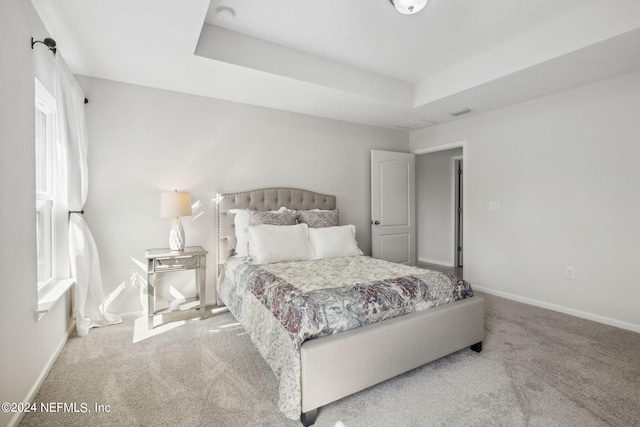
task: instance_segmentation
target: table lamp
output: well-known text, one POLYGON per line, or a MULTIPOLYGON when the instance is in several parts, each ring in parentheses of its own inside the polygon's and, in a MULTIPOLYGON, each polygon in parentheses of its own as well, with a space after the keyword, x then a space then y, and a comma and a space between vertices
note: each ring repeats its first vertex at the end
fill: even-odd
POLYGON ((192 212, 190 196, 189 192, 175 191, 169 192, 161 192, 160 214, 162 218, 174 218, 170 232, 169 241, 171 251, 175 251, 180 252, 184 251, 185 241, 184 230, 180 218, 182 216, 191 216, 192 212))

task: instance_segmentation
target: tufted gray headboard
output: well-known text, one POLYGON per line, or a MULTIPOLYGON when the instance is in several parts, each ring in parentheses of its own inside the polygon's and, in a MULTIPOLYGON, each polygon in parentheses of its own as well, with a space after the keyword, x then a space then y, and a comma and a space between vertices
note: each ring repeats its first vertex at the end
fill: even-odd
POLYGON ((217 236, 217 263, 219 268, 233 254, 236 243, 236 239, 234 227, 234 214, 229 213, 229 209, 249 209, 261 211, 276 210, 283 206, 294 210, 321 209, 336 209, 336 196, 321 194, 306 190, 290 188, 266 188, 248 191, 232 193, 219 194, 217 198, 217 223, 218 227, 217 236))

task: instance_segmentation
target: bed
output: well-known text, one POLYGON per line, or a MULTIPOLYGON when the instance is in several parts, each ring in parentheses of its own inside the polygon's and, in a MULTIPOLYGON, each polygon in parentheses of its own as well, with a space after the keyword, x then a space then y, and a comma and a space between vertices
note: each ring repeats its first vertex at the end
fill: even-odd
MULTIPOLYGON (((283 211, 293 211, 298 219, 315 211, 336 213, 336 197, 295 188, 267 188, 243 192, 220 194, 217 202, 218 276, 217 289, 219 297, 242 325, 279 380, 279 408, 288 418, 299 419, 305 427, 314 423, 320 407, 442 357, 465 348, 480 352, 484 335, 484 301, 473 293, 468 283, 449 275, 388 262, 349 252, 347 256, 273 262, 259 253, 251 258, 244 248, 244 237, 236 233, 236 215, 270 216, 283 211), (356 285, 347 287, 327 285, 311 288, 312 282, 322 283, 318 276, 327 275, 329 281, 342 280, 345 275, 355 279, 356 285), (373 288, 382 289, 382 293, 374 303, 369 304, 369 294, 373 288), (402 300, 398 308, 384 311, 391 300, 402 300), (304 308, 293 308, 283 302, 304 301, 304 308), (429 295, 428 301, 412 300, 414 294, 429 295), (367 300, 367 310, 357 306, 356 301, 367 300), (315 303, 320 300, 330 300, 326 308, 315 303), (336 317, 343 311, 345 318, 336 317), (443 287, 450 282, 450 289, 443 287)), ((308 236, 322 236, 329 232, 345 233, 349 226, 320 228, 323 224, 288 224, 289 228, 264 225, 250 228, 256 247, 262 243, 257 232, 267 232, 265 239, 272 239, 272 230, 298 232, 304 229, 308 236)), ((315 254, 321 251, 316 239, 315 254)))

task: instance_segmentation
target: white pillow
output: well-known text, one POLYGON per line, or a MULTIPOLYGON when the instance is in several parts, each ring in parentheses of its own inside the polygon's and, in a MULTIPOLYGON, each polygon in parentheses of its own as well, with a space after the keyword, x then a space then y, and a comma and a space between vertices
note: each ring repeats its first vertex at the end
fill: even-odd
POLYGON ((309 241, 309 230, 307 224, 297 224, 280 226, 276 225, 261 225, 249 227, 250 242, 249 246, 254 263, 259 264, 311 259, 313 254, 309 241))
POLYGON ((235 215, 234 221, 235 225, 236 245, 235 251, 238 256, 246 257, 250 255, 248 254, 249 234, 249 209, 230 209, 229 212, 235 215))
POLYGON ((314 253, 313 258, 318 259, 350 256, 363 255, 363 253, 358 247, 355 237, 355 225, 345 225, 339 226, 319 228, 309 228, 309 240, 314 253))
MULTIPOLYGON (((235 251, 237 256, 246 257, 250 256, 248 248, 249 244, 249 235, 250 209, 230 209, 229 212, 235 215, 234 219, 236 240, 236 246, 235 251)), ((272 212, 280 212, 287 211, 287 208, 282 207, 277 211, 269 211, 272 212)))

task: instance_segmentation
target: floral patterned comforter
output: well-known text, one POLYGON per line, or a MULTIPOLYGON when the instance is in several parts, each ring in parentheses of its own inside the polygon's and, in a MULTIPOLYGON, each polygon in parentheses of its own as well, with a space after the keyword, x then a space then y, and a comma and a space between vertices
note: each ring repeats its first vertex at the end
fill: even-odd
POLYGON ((452 275, 389 262, 364 256, 255 265, 245 258, 232 257, 227 261, 219 285, 219 295, 248 333, 261 354, 279 379, 280 409, 289 418, 298 419, 300 415, 300 348, 306 340, 322 337, 472 296, 473 292, 469 283, 452 275))

